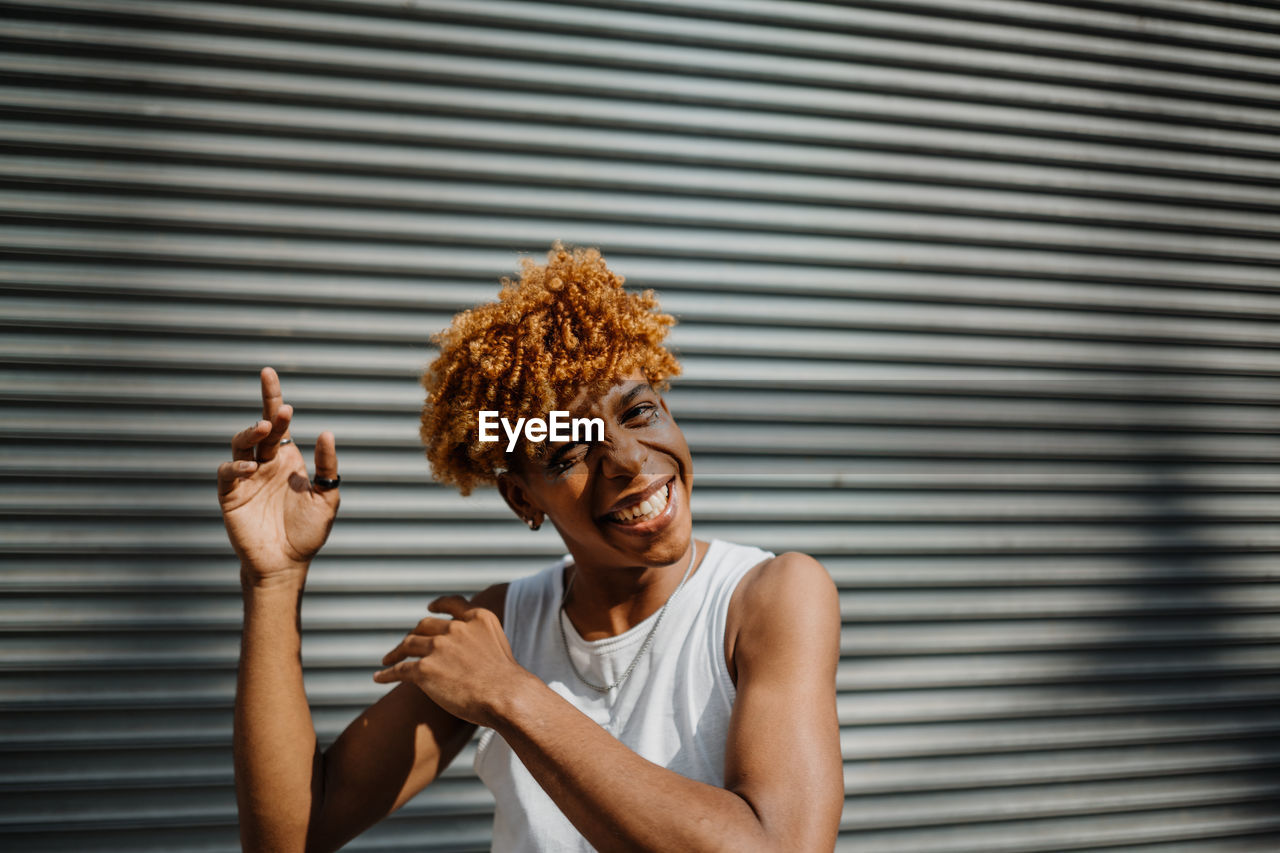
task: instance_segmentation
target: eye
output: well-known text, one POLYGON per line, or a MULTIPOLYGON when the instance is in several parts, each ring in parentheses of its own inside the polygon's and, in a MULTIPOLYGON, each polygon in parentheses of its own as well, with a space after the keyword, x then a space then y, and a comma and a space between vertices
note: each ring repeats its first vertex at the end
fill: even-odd
POLYGON ((548 463, 545 469, 548 473, 558 476, 566 472, 585 459, 588 447, 583 444, 577 444, 560 455, 553 461, 548 463))
POLYGON ((658 410, 657 406, 649 402, 645 402, 637 405, 628 410, 624 416, 623 420, 627 423, 635 423, 641 425, 649 423, 657 416, 658 410))

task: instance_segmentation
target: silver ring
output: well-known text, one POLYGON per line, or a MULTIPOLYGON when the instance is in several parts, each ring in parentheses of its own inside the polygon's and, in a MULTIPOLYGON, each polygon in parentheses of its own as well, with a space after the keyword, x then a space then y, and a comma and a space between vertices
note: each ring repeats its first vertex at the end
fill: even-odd
POLYGON ((278 446, 282 446, 294 443, 294 440, 291 438, 283 438, 278 442, 278 446))

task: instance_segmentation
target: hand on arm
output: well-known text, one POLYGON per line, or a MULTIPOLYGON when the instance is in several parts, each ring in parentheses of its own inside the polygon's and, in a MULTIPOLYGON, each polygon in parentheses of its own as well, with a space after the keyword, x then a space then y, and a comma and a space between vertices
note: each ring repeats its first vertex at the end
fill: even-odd
POLYGON ((491 726, 495 723, 492 713, 493 700, 513 683, 530 674, 515 662, 495 608, 484 606, 491 593, 487 591, 478 597, 480 607, 459 596, 447 596, 430 603, 428 610, 449 615, 451 619, 425 617, 400 644, 383 658, 384 669, 374 674, 374 680, 383 683, 398 681, 414 683, 437 704, 456 717, 478 725, 491 726))
MULTIPOLYGON (((399 684, 349 725, 324 755, 324 799, 308 835, 308 850, 335 850, 369 827, 399 808, 440 775, 464 747, 475 730, 475 725, 443 709, 416 684, 408 680, 399 684)), ((506 585, 492 586, 462 605, 497 619, 504 606, 506 585)), ((426 618, 396 648, 413 647, 423 624, 445 621, 426 618)))
POLYGON ((383 661, 395 664, 374 677, 380 681, 412 681, 449 712, 497 730, 578 830, 599 850, 748 850, 827 851, 833 847, 844 797, 834 692, 840 620, 835 589, 823 568, 813 559, 798 554, 781 556, 757 568, 742 582, 731 606, 732 664, 737 674, 737 693, 727 745, 725 788, 694 781, 640 757, 515 662, 497 621, 455 597, 438 600, 431 609, 452 614, 455 622, 427 619, 383 661))

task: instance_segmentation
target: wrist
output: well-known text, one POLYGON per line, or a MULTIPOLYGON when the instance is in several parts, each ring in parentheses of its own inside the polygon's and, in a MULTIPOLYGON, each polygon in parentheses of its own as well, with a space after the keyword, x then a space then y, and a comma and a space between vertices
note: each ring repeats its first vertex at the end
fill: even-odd
POLYGON ((519 727, 522 719, 531 714, 536 714, 535 708, 538 701, 549 689, 543 682, 527 670, 517 665, 516 670, 512 677, 503 679, 501 688, 487 707, 487 719, 481 724, 501 734, 519 727))
POLYGON ((305 586, 308 564, 287 570, 262 573, 249 564, 241 562, 240 581, 243 592, 248 593, 283 591, 288 592, 300 592, 305 586))

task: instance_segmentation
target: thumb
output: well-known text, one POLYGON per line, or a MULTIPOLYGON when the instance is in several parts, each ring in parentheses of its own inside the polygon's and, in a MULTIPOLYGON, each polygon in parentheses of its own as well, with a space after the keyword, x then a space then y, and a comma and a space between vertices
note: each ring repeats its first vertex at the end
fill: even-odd
POLYGON ((428 611, 447 614, 456 619, 467 619, 471 614, 472 607, 465 598, 459 595, 447 595, 436 599, 428 605, 428 611))

